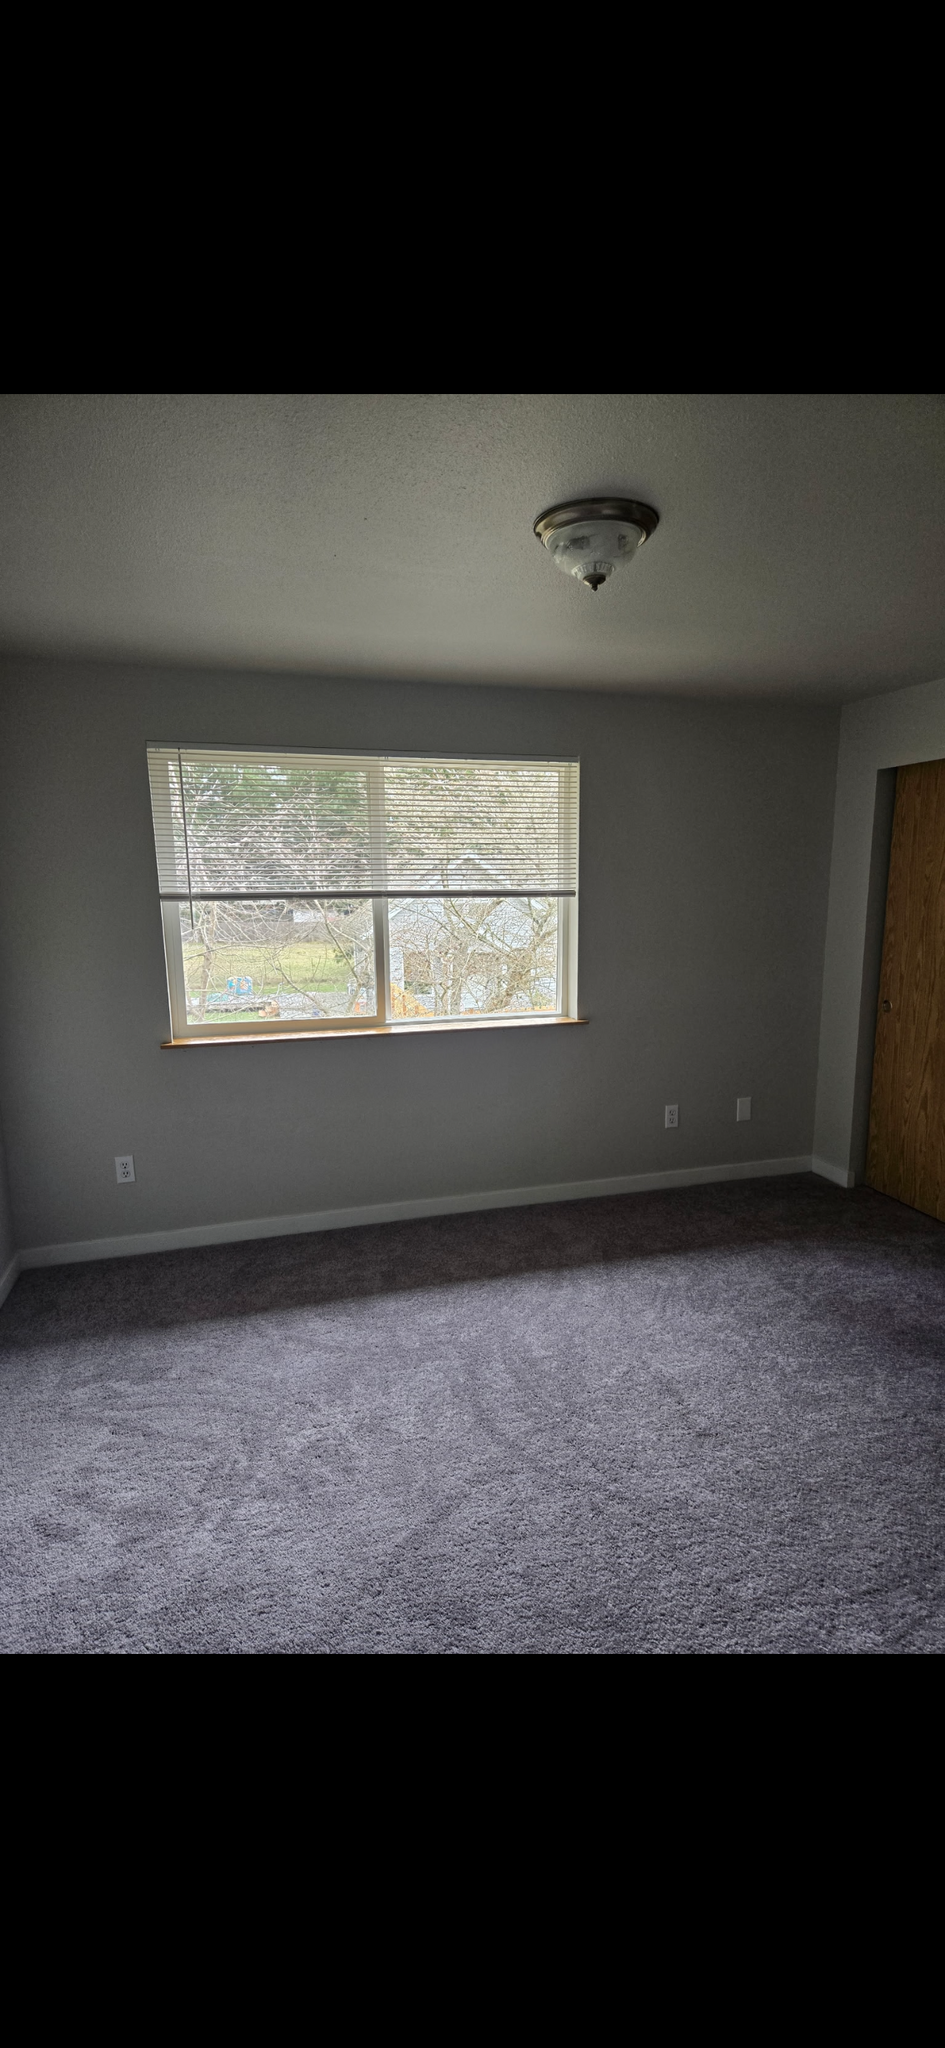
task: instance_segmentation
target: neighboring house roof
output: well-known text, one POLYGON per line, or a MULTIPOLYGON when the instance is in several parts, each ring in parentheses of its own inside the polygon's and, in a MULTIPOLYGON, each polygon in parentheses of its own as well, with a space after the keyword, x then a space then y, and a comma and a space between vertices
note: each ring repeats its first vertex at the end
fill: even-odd
MULTIPOLYGON (((484 895, 504 890, 509 886, 507 876, 480 856, 471 851, 455 857, 447 863, 448 885, 458 890, 481 887, 484 895)), ((442 866, 428 872, 418 884, 420 888, 439 891, 443 888, 442 866)))

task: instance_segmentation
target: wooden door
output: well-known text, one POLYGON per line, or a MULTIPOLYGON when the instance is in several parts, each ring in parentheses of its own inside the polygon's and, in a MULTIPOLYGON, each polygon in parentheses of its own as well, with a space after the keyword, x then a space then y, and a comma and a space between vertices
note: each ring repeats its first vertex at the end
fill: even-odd
POLYGON ((945 1221, 945 759, 898 768, 873 1068, 866 1181, 871 1187, 945 1221))

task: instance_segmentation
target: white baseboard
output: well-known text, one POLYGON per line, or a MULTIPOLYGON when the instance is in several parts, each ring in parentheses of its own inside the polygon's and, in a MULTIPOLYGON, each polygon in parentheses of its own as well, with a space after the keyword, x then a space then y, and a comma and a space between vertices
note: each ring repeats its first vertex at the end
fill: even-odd
POLYGON ((19 1254, 15 1253, 6 1268, 0 1275, 0 1306, 11 1290, 21 1270, 21 1259, 19 1254))
POLYGON ((811 1169, 813 1173, 830 1181, 846 1189, 852 1188, 855 1183, 855 1176, 851 1171, 839 1167, 826 1160, 814 1155, 811 1161, 811 1169))
POLYGON ((447 1214, 615 1195, 732 1180, 808 1172, 812 1169, 810 1155, 800 1157, 769 1159, 583 1181, 428 1198, 333 1210, 228 1222, 29 1248, 18 1253, 22 1268, 55 1265, 374 1224, 447 1214))

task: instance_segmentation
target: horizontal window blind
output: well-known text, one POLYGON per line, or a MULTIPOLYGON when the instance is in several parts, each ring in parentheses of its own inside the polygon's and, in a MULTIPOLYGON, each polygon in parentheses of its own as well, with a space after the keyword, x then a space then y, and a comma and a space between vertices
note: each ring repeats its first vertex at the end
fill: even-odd
POLYGON ((345 756, 152 746, 148 749, 160 891, 165 900, 262 900, 300 897, 574 895, 577 884, 578 764, 565 761, 511 761, 395 756, 345 756))

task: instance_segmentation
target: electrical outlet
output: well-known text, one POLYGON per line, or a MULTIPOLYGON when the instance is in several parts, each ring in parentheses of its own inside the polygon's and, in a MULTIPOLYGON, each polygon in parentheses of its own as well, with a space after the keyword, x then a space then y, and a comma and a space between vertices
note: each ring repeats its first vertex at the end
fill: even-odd
POLYGON ((743 1096, 737 1098, 736 1105, 736 1121, 746 1121, 751 1119, 751 1096, 743 1096))
POLYGON ((665 1127, 669 1129, 678 1127, 679 1119, 679 1113, 678 1104, 665 1105, 665 1127))
POLYGON ((134 1182, 136 1177, 135 1172, 133 1155, 115 1156, 116 1180, 122 1184, 134 1182))

